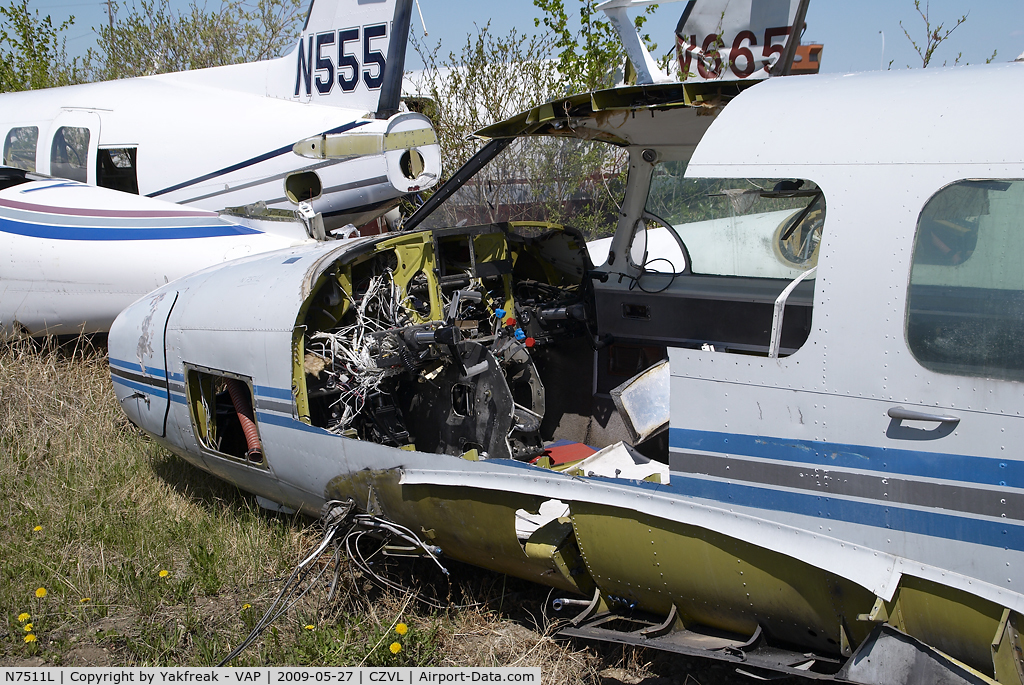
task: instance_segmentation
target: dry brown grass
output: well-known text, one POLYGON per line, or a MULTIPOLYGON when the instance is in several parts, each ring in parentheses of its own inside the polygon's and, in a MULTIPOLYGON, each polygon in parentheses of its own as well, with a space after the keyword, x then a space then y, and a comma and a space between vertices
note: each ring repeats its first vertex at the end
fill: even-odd
MULTIPOLYGON (((268 514, 257 507, 253 498, 191 466, 152 443, 125 420, 114 398, 103 348, 82 340, 63 345, 0 344, 0 568, 0 602, 7 620, 0 620, 0 665, 209 665, 217 662, 244 639, 304 551, 316 544, 321 531, 309 520, 268 514), (30 613, 37 642, 26 644, 21 612, 30 613), (40 587, 48 590, 44 599, 35 596, 40 587)), ((408 594, 382 593, 346 567, 339 595, 328 604, 326 583, 315 588, 238 659, 237 665, 298 665, 540 666, 544 683, 716 684, 734 681, 731 670, 637 649, 584 644, 553 639, 542 615, 547 589, 455 563, 450 583, 427 562, 403 562, 388 569, 402 584, 419 586, 425 594, 452 601, 454 607, 440 612, 418 603, 408 594), (398 656, 387 650, 399 620, 411 626, 398 656)))
MULTIPOLYGON (((83 340, 63 347, 12 343, 0 347, 0 512, 6 522, 0 531, 0 598, 7 620, 0 621, 0 663, 13 664, 32 657, 53 664, 209 664, 219 659, 244 637, 304 551, 315 543, 320 532, 307 520, 270 515, 258 509, 251 497, 195 469, 152 443, 127 422, 115 401, 103 350, 83 340), (27 644, 18 614, 30 612, 37 643, 27 644), (45 599, 34 596, 40 586, 48 590, 45 599)), ((429 665, 541 665, 546 682, 595 682, 597 667, 589 652, 568 648, 487 608, 487 603, 470 611, 432 611, 405 597, 364 590, 361 578, 342 583, 345 593, 327 606, 325 588, 316 588, 240 659, 240 663, 311 664, 385 663, 378 645, 401 619, 413 627, 403 657, 429 665)), ((470 584, 481 574, 469 569, 470 584)))

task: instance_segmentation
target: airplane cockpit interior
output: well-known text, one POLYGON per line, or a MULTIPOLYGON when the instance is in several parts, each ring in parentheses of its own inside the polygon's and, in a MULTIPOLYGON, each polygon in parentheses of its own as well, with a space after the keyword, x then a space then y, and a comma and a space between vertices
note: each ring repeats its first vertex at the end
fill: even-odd
POLYGON ((667 463, 669 413, 667 347, 672 346, 758 356, 786 356, 800 347, 810 331, 815 269, 825 212, 825 196, 817 185, 805 179, 684 179, 685 161, 674 148, 625 147, 578 140, 539 138, 517 139, 441 203, 407 223, 416 227, 366 244, 320 269, 298 315, 293 343, 293 391, 300 420, 343 436, 390 446, 480 459, 501 458, 544 462, 562 446, 595 451, 622 441, 650 458, 667 463), (550 159, 587 158, 599 176, 571 187, 545 166, 550 159), (624 234, 628 242, 624 264, 608 246, 624 234))

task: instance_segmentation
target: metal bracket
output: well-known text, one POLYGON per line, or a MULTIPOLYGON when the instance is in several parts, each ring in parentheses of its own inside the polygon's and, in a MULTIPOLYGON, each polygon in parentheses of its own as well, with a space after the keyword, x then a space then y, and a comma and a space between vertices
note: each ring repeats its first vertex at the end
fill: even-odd
POLYGON ((578 626, 596 615, 603 606, 601 599, 601 592, 600 588, 596 588, 593 597, 590 602, 584 610, 570 621, 573 626, 578 626))

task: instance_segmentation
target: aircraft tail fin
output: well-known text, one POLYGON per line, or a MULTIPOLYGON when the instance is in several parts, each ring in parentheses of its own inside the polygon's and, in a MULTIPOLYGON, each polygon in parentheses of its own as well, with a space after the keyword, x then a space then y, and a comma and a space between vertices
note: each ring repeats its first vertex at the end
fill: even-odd
POLYGON ((330 105, 371 112, 385 118, 398 110, 413 0, 313 0, 296 48, 280 60, 268 86, 269 94, 294 100, 330 105))
POLYGON ((789 73, 804 24, 804 18, 809 0, 741 0, 723 3, 719 0, 689 0, 676 27, 676 50, 683 81, 745 80, 766 78, 770 75, 785 75, 789 73))
MULTIPOLYGON (((793 61, 809 0, 689 0, 681 15, 675 31, 676 48, 682 81, 747 80, 788 74, 793 61)), ((658 0, 604 0, 596 8, 604 11, 618 34, 627 54, 637 73, 637 84, 652 83, 670 80, 655 63, 640 38, 627 12, 655 4, 658 0)), ((660 4, 679 0, 660 0, 660 4)))

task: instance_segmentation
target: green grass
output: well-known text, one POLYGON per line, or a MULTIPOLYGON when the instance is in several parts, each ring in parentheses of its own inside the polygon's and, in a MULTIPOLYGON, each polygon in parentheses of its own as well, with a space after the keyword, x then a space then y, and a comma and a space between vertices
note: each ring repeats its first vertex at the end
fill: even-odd
MULTIPOLYGON (((182 461, 146 438, 125 419, 114 398, 104 352, 81 341, 68 347, 0 344, 0 607, 0 665, 214 665, 247 636, 303 554, 319 540, 320 531, 307 519, 268 514, 248 495, 182 461)), ((589 651, 554 641, 533 621, 547 590, 468 567, 453 567, 453 586, 429 577, 431 564, 407 564, 395 569, 407 583, 441 583, 430 591, 476 608, 432 611, 405 595, 379 592, 345 567, 336 597, 328 605, 326 584, 314 588, 237 659, 235 665, 299 665, 542 666, 545 682, 595 682, 602 662, 589 651), (395 630, 400 621, 410 628, 403 636, 395 630)))

